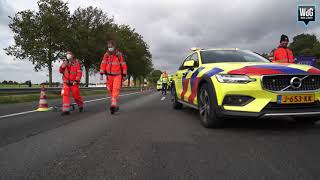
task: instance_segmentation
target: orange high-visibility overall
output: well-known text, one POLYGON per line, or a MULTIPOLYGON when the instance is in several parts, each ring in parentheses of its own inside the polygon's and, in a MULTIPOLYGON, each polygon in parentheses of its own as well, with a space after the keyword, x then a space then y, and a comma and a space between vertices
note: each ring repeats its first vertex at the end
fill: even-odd
POLYGON ((105 53, 102 61, 100 67, 100 74, 106 74, 107 76, 107 81, 106 86, 109 91, 111 98, 111 107, 118 107, 118 99, 122 82, 122 78, 127 75, 127 67, 126 62, 125 62, 121 52, 117 50, 113 53, 105 53))
POLYGON ((79 107, 83 107, 83 100, 80 94, 79 85, 81 80, 82 74, 81 68, 79 60, 76 59, 71 61, 65 68, 62 68, 62 64, 61 67, 60 65, 59 72, 63 74, 63 88, 61 92, 61 94, 63 97, 63 104, 62 111, 65 112, 70 111, 70 99, 69 95, 71 90, 73 96, 76 103, 79 107), (73 82, 77 82, 77 84, 73 86, 73 82))
POLYGON ((294 57, 292 51, 288 48, 278 47, 274 52, 274 56, 272 62, 281 62, 280 60, 284 61, 281 63, 294 63, 294 57))

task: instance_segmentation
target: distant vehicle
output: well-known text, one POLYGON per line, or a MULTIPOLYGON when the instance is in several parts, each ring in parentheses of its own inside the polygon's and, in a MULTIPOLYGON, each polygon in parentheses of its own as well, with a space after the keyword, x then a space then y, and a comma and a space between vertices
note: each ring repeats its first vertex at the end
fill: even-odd
POLYGON ((192 52, 186 57, 179 69, 174 76, 171 91, 172 96, 173 108, 180 109, 184 105, 192 107, 199 110, 201 122, 205 127, 221 127, 224 121, 224 117, 243 117, 250 118, 292 116, 296 121, 304 123, 313 123, 318 121, 320 113, 320 70, 308 65, 294 64, 283 64, 273 63, 261 56, 250 51, 235 49, 202 49, 194 48, 192 52))
POLYGON ((162 90, 162 80, 160 78, 157 82, 157 91, 158 91, 162 90))
MULTIPOLYGON (((157 82, 157 91, 163 90, 162 89, 162 81, 161 76, 157 82)), ((171 88, 171 84, 173 79, 173 75, 169 75, 169 81, 167 89, 169 90, 171 88)))

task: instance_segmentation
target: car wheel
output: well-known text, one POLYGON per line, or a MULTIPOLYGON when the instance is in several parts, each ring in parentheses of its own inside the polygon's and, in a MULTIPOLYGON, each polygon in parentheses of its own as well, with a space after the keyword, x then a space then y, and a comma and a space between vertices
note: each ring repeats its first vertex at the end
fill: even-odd
POLYGON ((220 117, 220 120, 217 116, 216 110, 217 104, 215 96, 216 95, 209 90, 209 85, 207 84, 203 84, 200 89, 200 90, 198 94, 198 102, 200 118, 202 125, 207 128, 217 128, 222 127, 223 123, 223 121, 220 117))
POLYGON ((319 122, 320 118, 318 117, 296 117, 292 118, 298 123, 303 124, 315 124, 318 120, 319 122))
POLYGON ((175 85, 172 85, 171 92, 171 97, 172 107, 175 109, 182 109, 183 105, 179 102, 178 103, 178 99, 177 97, 175 85))

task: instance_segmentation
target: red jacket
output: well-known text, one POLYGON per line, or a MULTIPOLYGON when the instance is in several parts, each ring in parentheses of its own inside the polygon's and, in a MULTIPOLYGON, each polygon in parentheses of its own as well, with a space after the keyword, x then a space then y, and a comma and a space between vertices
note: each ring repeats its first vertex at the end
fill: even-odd
POLYGON ((280 60, 284 60, 286 61, 281 63, 294 63, 294 57, 292 51, 288 48, 279 47, 274 51, 274 55, 272 63, 273 62, 278 62, 280 60))
POLYGON ((126 62, 125 62, 121 52, 117 50, 116 49, 115 53, 110 54, 109 52, 105 53, 102 61, 100 67, 100 74, 113 75, 126 75, 127 73, 127 67, 126 62))
POLYGON ((80 83, 82 75, 81 67, 80 64, 79 60, 75 59, 76 60, 72 60, 70 64, 69 64, 64 68, 63 69, 61 64, 61 67, 60 65, 59 72, 63 74, 63 82, 66 83, 72 83, 74 81, 78 81, 76 82, 80 83))

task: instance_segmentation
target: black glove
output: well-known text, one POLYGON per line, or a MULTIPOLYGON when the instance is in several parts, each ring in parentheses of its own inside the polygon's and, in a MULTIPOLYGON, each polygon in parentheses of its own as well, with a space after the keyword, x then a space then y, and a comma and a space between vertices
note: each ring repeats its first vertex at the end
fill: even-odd
POLYGON ((125 75, 122 75, 122 81, 126 81, 127 79, 127 75, 123 74, 125 75))

